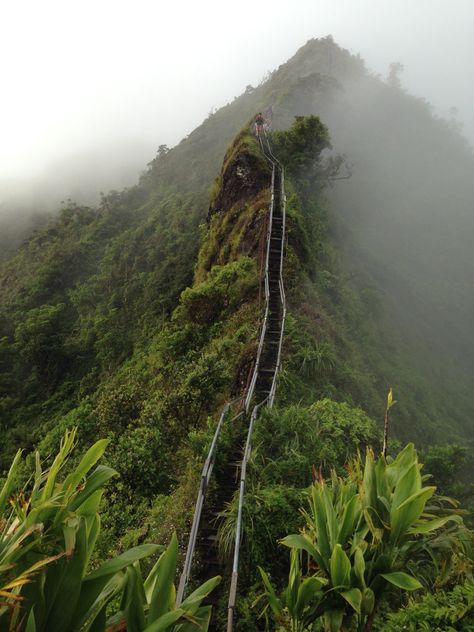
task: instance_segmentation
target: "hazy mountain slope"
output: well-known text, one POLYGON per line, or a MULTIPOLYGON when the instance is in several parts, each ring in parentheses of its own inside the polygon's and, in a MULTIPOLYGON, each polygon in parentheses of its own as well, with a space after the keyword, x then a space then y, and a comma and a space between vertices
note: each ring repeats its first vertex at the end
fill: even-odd
MULTIPOLYGON (((243 392, 255 357, 262 307, 262 260, 271 175, 251 132, 254 113, 273 104, 275 129, 293 126, 289 132, 274 131, 271 140, 274 150, 286 163, 287 241, 284 272, 288 311, 276 409, 259 419, 249 474, 239 607, 239 630, 259 629, 250 605, 259 590, 256 566, 260 562, 282 581, 286 573, 276 542, 300 525, 299 507, 317 465, 326 475, 333 466, 341 473, 348 458, 370 443, 378 451, 384 406, 388 385, 393 385, 398 402, 392 413, 391 439, 443 442, 468 438, 473 409, 468 374, 460 362, 462 352, 472 358, 466 324, 470 300, 459 290, 470 285, 468 247, 470 182, 460 167, 472 159, 463 141, 415 99, 369 75, 361 62, 328 40, 310 42, 258 88, 252 89, 210 117, 174 149, 161 148, 136 186, 104 196, 96 209, 69 204, 46 228, 37 231, 0 273, 0 379, 1 469, 7 465, 17 447, 40 446, 42 454, 52 454, 66 428, 77 426, 79 444, 88 445, 98 437, 108 437, 107 463, 121 472, 106 492, 99 556, 145 540, 164 543, 175 530, 183 543, 188 533, 202 466, 222 403, 243 392), (346 151, 354 173, 349 180, 331 180, 335 174, 322 150, 330 139, 336 152, 346 151), (428 179, 434 146, 438 166, 459 165, 459 181, 428 179), (409 144, 410 165, 401 167, 405 150, 389 145, 392 134, 408 143, 407 121, 424 133, 409 144), (450 267, 418 250, 445 239, 449 229, 453 238, 446 243, 450 267), (399 119, 394 130, 376 113, 392 104, 399 119), (457 301, 459 317, 439 318, 437 308, 457 301), (455 200, 449 222, 438 201, 455 200), (330 122, 329 130, 314 116, 294 122, 294 116, 313 113, 330 122)), ((219 539, 224 550, 232 545, 235 496, 224 510, 219 539)), ((215 467, 219 471, 242 428, 227 427, 215 467)), ((457 477, 458 464, 450 460, 448 474, 457 477)), ((464 454, 460 447, 442 455, 464 454)), ((211 486, 210 501, 218 494, 211 486)))
MULTIPOLYGON (((472 283, 474 263, 470 247, 474 230, 474 184, 470 176, 474 165, 474 157, 465 140, 447 122, 434 118, 427 104, 370 75, 360 59, 340 49, 329 39, 310 42, 274 73, 265 84, 247 93, 214 115, 177 147, 169 158, 176 165, 195 147, 203 157, 210 179, 215 159, 205 139, 215 138, 215 147, 227 141, 228 133, 235 130, 233 125, 236 109, 243 117, 273 104, 275 126, 287 126, 295 114, 317 113, 328 125, 335 151, 346 154, 352 169, 352 178, 334 183, 332 198, 334 222, 342 228, 338 245, 347 255, 348 269, 357 263, 367 270, 370 283, 382 293, 388 336, 395 328, 409 345, 421 342, 423 362, 416 364, 417 371, 434 362, 442 371, 453 362, 471 374, 474 355, 474 340, 472 331, 473 301, 472 283)), ((194 164, 193 175, 200 168, 194 164)))
MULTIPOLYGON (((255 112, 273 106, 275 128, 289 125, 295 114, 317 113, 328 125, 335 151, 345 152, 354 169, 352 178, 334 183, 328 232, 320 235, 330 250, 344 254, 335 280, 331 262, 315 258, 311 274, 326 279, 326 310, 348 312, 342 295, 352 287, 359 296, 356 316, 344 325, 344 345, 335 347, 341 362, 352 363, 351 387, 341 382, 335 386, 337 398, 348 398, 380 417, 387 384, 399 387, 399 434, 424 436, 420 413, 440 429, 444 424, 468 432, 472 414, 467 371, 472 364, 472 334, 468 326, 471 304, 472 257, 468 255, 473 222, 470 212, 472 155, 463 140, 444 123, 433 118, 426 105, 369 74, 361 61, 327 39, 309 42, 263 84, 246 92, 210 117, 175 148, 162 148, 136 187, 106 196, 96 211, 72 206, 44 231, 37 233, 4 270, 0 279, 3 383, 2 417, 11 434, 10 451, 19 443, 35 441, 30 424, 40 429, 43 420, 57 418, 112 378, 126 359, 142 348, 167 320, 183 288, 191 282, 199 245, 199 226, 208 213, 208 191, 215 178, 228 143, 255 112), (54 345, 50 345, 49 332, 56 331, 54 345)), ((317 313, 321 296, 308 296, 306 301, 317 313)), ((321 240, 308 245, 318 251, 321 240)))

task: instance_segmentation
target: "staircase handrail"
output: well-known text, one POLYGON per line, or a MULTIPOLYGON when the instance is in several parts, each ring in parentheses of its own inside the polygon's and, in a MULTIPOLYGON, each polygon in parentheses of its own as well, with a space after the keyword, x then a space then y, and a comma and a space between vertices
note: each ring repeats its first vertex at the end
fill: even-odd
MULTIPOLYGON (((179 606, 182 602, 184 598, 186 586, 189 579, 199 527, 206 491, 209 483, 215 459, 215 450, 218 438, 224 423, 225 417, 232 406, 243 399, 243 395, 225 404, 220 416, 201 474, 200 485, 196 502, 186 555, 176 597, 176 605, 179 606)), ((244 414, 244 409, 231 419, 230 424, 244 414)))
POLYGON ((272 196, 271 200, 269 230, 267 237, 267 253, 265 271, 265 287, 266 305, 265 318, 263 324, 254 376, 252 390, 248 392, 246 400, 246 410, 250 403, 258 374, 258 367, 265 337, 270 295, 269 286, 269 273, 270 241, 273 218, 274 200, 275 170, 277 166, 280 171, 280 204, 282 208, 282 237, 280 249, 280 272, 279 284, 280 298, 282 305, 282 313, 280 333, 275 370, 269 395, 263 400, 255 405, 252 411, 241 467, 241 471, 239 491, 239 501, 235 534, 233 566, 229 594, 228 609, 227 632, 233 632, 235 607, 237 595, 239 561, 243 520, 243 505, 247 467, 251 451, 251 441, 254 425, 261 407, 266 404, 268 408, 272 408, 276 391, 277 379, 281 361, 281 354, 286 314, 286 299, 283 280, 283 262, 286 216, 286 198, 284 190, 284 169, 282 164, 276 159, 271 150, 268 139, 265 132, 265 139, 267 147, 267 152, 259 135, 260 145, 265 156, 272 164, 272 196))
POLYGON ((273 226, 275 191, 275 175, 277 167, 280 172, 280 193, 279 198, 282 209, 282 240, 280 250, 280 272, 279 287, 282 306, 282 319, 275 370, 269 395, 252 409, 245 447, 242 460, 239 488, 239 501, 233 564, 228 610, 228 632, 232 632, 237 591, 239 559, 243 520, 243 505, 247 467, 252 448, 251 441, 254 425, 260 409, 266 404, 271 409, 276 391, 277 375, 280 368, 282 344, 286 312, 286 301, 283 280, 283 257, 286 215, 286 197, 284 191, 284 168, 273 154, 265 132, 265 143, 259 138, 260 145, 263 153, 272 166, 271 189, 271 199, 267 232, 267 245, 265 267, 265 310, 252 378, 246 394, 225 404, 219 419, 201 474, 200 483, 187 550, 176 598, 177 606, 181 604, 184 598, 186 586, 189 579, 206 492, 214 465, 217 442, 227 414, 232 405, 244 399, 243 410, 233 417, 231 423, 249 411, 259 372, 260 362, 268 324, 270 297, 269 268, 270 254, 270 245, 273 226))
MULTIPOLYGON (((269 218, 267 228, 267 244, 265 266, 265 275, 264 279, 265 295, 265 311, 260 334, 259 343, 257 350, 256 359, 250 384, 245 399, 245 409, 248 414, 253 396, 258 376, 262 351, 263 349, 269 314, 269 301, 270 297, 269 284, 269 269, 270 247, 270 240, 273 223, 274 199, 275 170, 276 166, 274 160, 269 159, 272 163, 271 192, 271 200, 269 212, 269 218)), ((266 155, 260 135, 259 137, 260 145, 263 153, 266 155)))
POLYGON ((241 465, 241 471, 239 487, 239 501, 236 527, 233 563, 228 605, 228 615, 227 632, 232 632, 233 628, 234 614, 237 593, 239 560, 243 518, 243 504, 245 489, 247 466, 251 451, 251 440, 255 421, 258 415, 259 410, 267 401, 268 397, 263 400, 254 406, 251 415, 243 457, 241 465))
POLYGON ((287 308, 286 303, 286 296, 284 287, 283 272, 284 246, 286 223, 286 198, 284 184, 284 171, 283 166, 280 165, 281 171, 281 190, 280 195, 282 210, 282 240, 280 252, 280 275, 279 284, 280 296, 282 307, 282 314, 276 366, 269 397, 269 407, 272 407, 276 392, 277 380, 281 365, 281 356, 285 325, 287 308))

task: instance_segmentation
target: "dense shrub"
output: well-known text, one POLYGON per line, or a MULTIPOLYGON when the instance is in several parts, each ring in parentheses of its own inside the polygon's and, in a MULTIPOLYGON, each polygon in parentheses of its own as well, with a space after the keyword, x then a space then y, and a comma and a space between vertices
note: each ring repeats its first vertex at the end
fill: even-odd
POLYGON ((389 614, 386 619, 377 621, 373 631, 383 632, 472 632, 474 628, 474 583, 470 580, 463 584, 455 586, 452 591, 440 591, 433 594, 426 594, 419 600, 410 599, 407 605, 396 613, 389 614))
POLYGON ((256 464, 259 480, 268 482, 299 486, 305 486, 311 483, 313 468, 327 472, 334 467, 341 473, 346 462, 359 451, 370 445, 377 447, 380 441, 380 434, 374 423, 362 410, 352 407, 345 403, 338 403, 324 398, 308 407, 296 405, 263 413, 256 427, 254 443, 257 449, 256 464))

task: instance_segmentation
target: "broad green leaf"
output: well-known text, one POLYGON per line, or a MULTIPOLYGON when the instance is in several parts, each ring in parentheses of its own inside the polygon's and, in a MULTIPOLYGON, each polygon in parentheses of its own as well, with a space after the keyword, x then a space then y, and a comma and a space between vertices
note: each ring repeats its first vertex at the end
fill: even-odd
POLYGON ((370 588, 366 588, 363 593, 362 609, 365 614, 371 614, 374 609, 375 605, 375 597, 374 593, 370 588))
POLYGON ((397 587, 402 589, 411 591, 416 590, 422 588, 422 584, 418 580, 404 572, 391 572, 393 573, 380 574, 384 579, 397 587))
POLYGON ((139 585, 141 579, 133 566, 128 566, 126 570, 127 580, 125 591, 125 605, 123 609, 125 616, 127 632, 141 632, 145 628, 144 603, 142 599, 142 592, 139 585))
POLYGON ((340 632, 344 615, 344 611, 336 610, 327 610, 324 614, 325 631, 330 632, 340 632))
POLYGON ((351 589, 340 593, 343 598, 347 601, 356 613, 360 614, 361 610, 362 600, 362 594, 360 590, 356 588, 351 589))
POLYGON ((365 561, 364 556, 361 549, 358 546, 355 550, 354 559, 354 571, 357 579, 361 588, 365 588, 366 584, 365 583, 365 561))
MULTIPOLYGON (((298 616, 301 617, 305 608, 312 602, 320 601, 316 599, 324 583, 318 578, 314 577, 310 577, 303 580, 299 587, 297 600, 295 609, 298 616)), ((311 604, 316 606, 316 603, 311 604)))
POLYGON ((73 449, 76 435, 76 428, 69 432, 67 430, 61 442, 60 449, 53 462, 48 474, 47 480, 42 492, 41 499, 43 501, 50 499, 53 493, 57 476, 67 458, 73 449))
POLYGON ((405 501, 416 493, 421 490, 421 478, 417 462, 414 462, 405 472, 397 482, 394 491, 392 503, 392 510, 396 509, 405 501))
POLYGON ((327 485, 321 485, 321 492, 327 529, 327 533, 330 549, 333 549, 337 541, 337 531, 338 533, 337 524, 338 522, 332 499, 332 495, 327 485))
POLYGON ((340 544, 336 544, 331 555, 330 566, 330 574, 333 587, 341 587, 350 585, 350 578, 351 564, 349 559, 340 544))
POLYGON ((178 553, 178 541, 175 533, 173 533, 170 543, 161 557, 162 561, 158 569, 156 581, 151 599, 147 622, 149 624, 153 622, 166 613, 174 606, 175 589, 174 584, 178 553))
POLYGON ((72 511, 78 510, 83 503, 95 492, 106 484, 112 477, 117 475, 116 471, 106 466, 99 465, 96 469, 87 479, 83 490, 76 495, 71 501, 69 509, 72 511))
POLYGON ((462 518, 458 515, 451 515, 427 521, 420 525, 413 527, 408 530, 408 533, 413 534, 425 534, 440 528, 450 521, 460 524, 462 523, 462 518))
POLYGON ((265 587, 267 592, 268 600, 270 607, 272 611, 275 615, 281 615, 283 611, 283 607, 280 600, 276 595, 266 572, 260 567, 258 567, 265 587))
POLYGON ((108 438, 97 441, 93 446, 91 446, 87 451, 74 471, 69 474, 64 481, 63 488, 66 492, 71 492, 75 490, 79 484, 89 471, 98 461, 102 457, 109 442, 108 438))
POLYGON ((144 583, 144 587, 147 601, 147 603, 150 603, 156 581, 158 571, 160 566, 162 562, 162 556, 160 556, 149 573, 144 583))
POLYGON ((221 581, 221 576, 217 576, 208 580, 201 585, 194 591, 184 600, 180 606, 183 609, 188 610, 196 604, 200 604, 216 587, 221 581))
POLYGON ((34 504, 39 495, 40 487, 43 480, 41 462, 39 451, 35 451, 35 478, 34 483, 31 494, 32 503, 34 504))
POLYGON ((48 569, 45 582, 45 598, 49 608, 44 628, 60 632, 68 632, 74 620, 74 614, 80 595, 82 579, 84 573, 87 556, 87 543, 84 518, 78 522, 75 540, 74 554, 57 562, 55 569, 48 569))
POLYGON ((93 493, 83 502, 77 510, 77 514, 86 516, 93 515, 97 514, 104 491, 104 489, 100 488, 93 493))
POLYGON ((305 550, 317 563, 320 568, 328 570, 327 566, 318 550, 311 541, 307 535, 301 534, 293 534, 283 538, 280 542, 284 545, 290 548, 296 548, 300 550, 305 550))
POLYGON ((91 516, 87 516, 85 519, 86 523, 87 547, 87 551, 86 562, 85 567, 87 568, 92 554, 94 550, 97 539, 100 532, 100 527, 101 523, 99 514, 91 516))
POLYGON ((355 494, 347 503, 345 506, 341 525, 339 531, 337 541, 339 544, 344 545, 348 539, 352 536, 357 524, 361 511, 359 496, 355 494))
POLYGON ((301 575, 299 563, 299 553, 296 549, 292 549, 290 555, 290 568, 287 586, 285 592, 285 601, 291 615, 294 616, 294 610, 295 610, 297 601, 299 586, 301 582, 301 575))
MULTIPOLYGON (((367 550, 368 544, 366 540, 367 535, 369 534, 370 530, 366 523, 362 522, 361 523, 358 529, 354 534, 352 543, 350 551, 350 555, 354 554, 356 549, 360 548, 363 553, 367 550)), ((364 517, 366 512, 364 510, 364 517)))
POLYGON ((329 542, 329 536, 327 530, 327 521, 323 498, 323 488, 325 485, 324 481, 322 483, 313 485, 312 491, 313 505, 313 518, 315 523, 317 535, 317 543, 321 554, 320 558, 322 562, 322 567, 328 572, 327 562, 331 553, 329 542))
POLYGON ((25 627, 25 632, 36 632, 36 624, 35 619, 34 612, 32 609, 28 617, 26 628, 25 627))
POLYGON ((81 632, 104 632, 107 628, 107 622, 106 618, 107 606, 107 602, 100 610, 94 618, 87 626, 87 627, 82 629, 81 632))
POLYGON ((402 477, 406 470, 410 468, 414 462, 417 462, 417 454, 413 443, 408 443, 398 454, 396 458, 387 468, 387 475, 392 488, 394 488, 398 480, 402 477))
POLYGON ((414 494, 398 507, 392 511, 391 518, 391 540, 396 543, 402 535, 419 519, 425 507, 427 501, 433 494, 436 488, 434 487, 426 487, 414 494))
POLYGON ((182 608, 178 608, 167 613, 162 616, 144 629, 143 632, 168 632, 168 628, 177 622, 181 618, 186 614, 182 608))
POLYGON ((205 606, 201 607, 193 617, 193 620, 185 623, 179 623, 175 628, 176 632, 207 632, 209 627, 211 616, 212 610, 212 606, 205 606))
POLYGON ((157 552, 161 548, 157 545, 149 544, 144 544, 132 548, 126 551, 117 557, 104 563, 98 568, 84 578, 85 582, 91 581, 101 577, 111 576, 117 572, 123 570, 127 566, 139 560, 149 556, 157 552))
POLYGON ((74 615, 75 629, 81 629, 86 622, 90 624, 102 616, 101 612, 114 597, 123 593, 127 580, 126 574, 122 573, 117 573, 111 577, 100 577, 92 581, 83 584, 81 588, 80 598, 74 615))
POLYGON ((27 527, 29 527, 35 524, 44 524, 53 519, 60 509, 58 499, 54 497, 45 501, 39 501, 36 506, 29 511, 24 522, 27 527))
POLYGON ((376 463, 374 472, 375 472, 377 500, 383 504, 388 513, 390 512, 390 500, 392 491, 389 482, 389 478, 387 474, 387 464, 385 458, 379 458, 376 463))

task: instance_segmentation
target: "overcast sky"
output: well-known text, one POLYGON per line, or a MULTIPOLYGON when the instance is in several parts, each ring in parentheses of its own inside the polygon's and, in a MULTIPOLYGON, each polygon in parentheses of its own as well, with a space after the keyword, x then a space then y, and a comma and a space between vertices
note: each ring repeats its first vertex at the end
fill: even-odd
POLYGON ((0 179, 36 176, 50 163, 112 143, 117 153, 129 146, 141 147, 148 160, 152 158, 159 143, 173 145, 204 119, 212 107, 220 107, 244 90, 247 84, 258 84, 266 72, 283 63, 310 38, 332 34, 337 43, 355 53, 359 52, 373 71, 386 77, 389 63, 396 60, 406 66, 401 81, 410 92, 429 99, 441 114, 456 106, 472 143, 474 136, 474 0, 306 0, 259 2, 244 0, 236 2, 165 0, 4 0, 0 2, 0 179))

